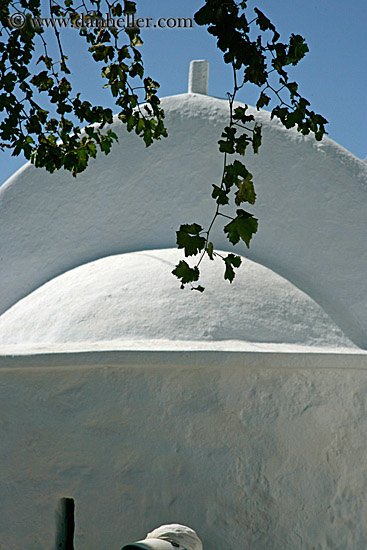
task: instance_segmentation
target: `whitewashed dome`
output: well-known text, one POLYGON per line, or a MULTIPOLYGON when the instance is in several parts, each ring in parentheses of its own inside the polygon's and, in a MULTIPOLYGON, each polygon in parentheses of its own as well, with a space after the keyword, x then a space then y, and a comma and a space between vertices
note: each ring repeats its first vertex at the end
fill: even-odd
POLYGON ((223 280, 223 262, 219 258, 212 262, 207 258, 202 265, 204 293, 179 288, 179 282, 171 273, 174 266, 184 255, 176 249, 142 251, 106 257, 75 268, 51 280, 17 303, 0 317, 0 345, 62 345, 78 343, 90 350, 94 344, 133 346, 139 343, 148 350, 151 346, 198 342, 206 343, 212 347, 214 343, 232 342, 232 347, 246 348, 246 343, 298 344, 304 346, 348 347, 353 345, 318 304, 288 281, 267 268, 245 258, 232 285, 223 280))
MULTIPOLYGON (((198 223, 206 229, 212 218, 215 204, 211 198, 212 184, 218 184, 223 170, 223 156, 218 149, 218 141, 228 121, 228 101, 207 96, 206 66, 197 62, 199 89, 190 84, 189 92, 161 99, 169 137, 153 144, 148 150, 141 139, 129 132, 116 116, 111 127, 119 139, 108 156, 99 155, 76 180, 65 170, 52 174, 28 164, 17 172, 0 188, 1 279, 0 292, 0 314, 52 279, 83 264, 108 256, 148 249, 166 249, 175 247, 177 230, 182 223, 198 223)), ((287 130, 276 117, 272 120, 269 112, 249 107, 249 111, 262 126, 263 142, 259 156, 247 151, 246 164, 253 175, 258 199, 250 210, 259 220, 259 228, 248 251, 242 241, 234 247, 229 243, 219 222, 212 227, 211 239, 218 248, 244 255, 278 273, 317 302, 356 346, 367 350, 367 165, 327 137, 317 143, 312 135, 303 137, 295 128, 287 130)), ((237 208, 233 204, 223 207, 223 213, 233 217, 237 208)))

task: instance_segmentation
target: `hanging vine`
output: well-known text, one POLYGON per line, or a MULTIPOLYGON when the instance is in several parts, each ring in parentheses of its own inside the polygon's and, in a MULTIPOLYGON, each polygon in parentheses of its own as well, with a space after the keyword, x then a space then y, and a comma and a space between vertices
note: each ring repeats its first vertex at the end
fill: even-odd
POLYGON ((208 25, 208 32, 217 37, 217 46, 223 53, 225 62, 231 65, 233 70, 233 90, 229 95, 229 119, 219 142, 219 150, 223 155, 223 170, 219 185, 213 184, 212 196, 216 203, 216 208, 207 230, 197 223, 183 224, 177 232, 177 246, 184 251, 185 257, 199 255, 199 259, 192 268, 184 259, 180 261, 172 272, 181 282, 181 290, 189 283, 192 290, 205 291, 202 285, 193 286, 200 278, 199 266, 206 253, 212 261, 216 255, 223 260, 225 265, 224 278, 232 282, 235 276, 235 269, 241 265, 241 257, 230 253, 224 256, 214 250, 214 244, 210 239, 211 229, 219 216, 231 220, 222 228, 231 245, 236 245, 241 239, 249 249, 251 239, 258 229, 258 220, 250 213, 242 208, 237 208, 236 215, 232 217, 221 212, 221 207, 230 204, 231 200, 238 207, 244 203, 255 204, 256 194, 254 189, 253 176, 244 163, 233 156, 244 157, 248 146, 257 154, 262 142, 261 126, 255 120, 255 116, 247 113, 248 105, 234 107, 237 92, 247 84, 254 84, 260 89, 259 98, 256 104, 257 109, 267 106, 271 100, 270 93, 278 100, 278 104, 271 110, 271 118, 278 117, 286 128, 296 127, 304 135, 314 132, 316 140, 321 140, 325 132, 326 119, 320 115, 309 109, 310 103, 298 93, 298 83, 290 80, 285 67, 297 64, 308 51, 304 38, 299 35, 292 34, 288 43, 279 42, 280 36, 273 24, 258 8, 254 9, 256 16, 248 22, 246 10, 247 1, 237 3, 232 0, 206 0, 205 4, 195 15, 195 22, 200 25, 208 25), (251 26, 255 26, 260 33, 256 38, 252 38, 251 26), (286 101, 284 97, 286 92, 290 98, 286 101))

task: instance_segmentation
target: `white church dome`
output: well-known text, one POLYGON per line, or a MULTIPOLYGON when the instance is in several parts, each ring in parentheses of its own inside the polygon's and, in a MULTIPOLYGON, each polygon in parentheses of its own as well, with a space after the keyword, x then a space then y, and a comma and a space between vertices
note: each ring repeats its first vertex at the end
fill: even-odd
POLYGON ((190 348, 219 349, 225 343, 234 349, 254 349, 248 344, 288 344, 305 346, 354 347, 318 304, 288 281, 267 268, 244 258, 232 285, 223 280, 223 263, 220 259, 203 261, 202 284, 208 288, 202 293, 179 289, 179 281, 170 273, 183 254, 176 249, 149 250, 106 257, 75 268, 51 280, 20 301, 0 317, 0 345, 5 346, 64 345, 77 344, 84 349, 91 349, 99 344, 105 347, 120 348, 142 346, 145 350, 157 347, 180 349, 190 344, 190 348))
MULTIPOLYGON (((197 223, 207 228, 213 215, 212 183, 218 184, 223 170, 223 156, 218 149, 218 140, 228 121, 228 101, 207 96, 204 73, 202 85, 198 90, 190 84, 190 92, 162 99, 169 137, 153 144, 148 150, 141 139, 128 132, 117 116, 111 126, 119 139, 108 156, 99 155, 76 180, 65 170, 50 174, 27 163, 0 188, 1 280, 0 291, 0 314, 4 313, 48 281, 82 265, 104 257, 149 249, 168 249, 176 246, 176 231, 182 223, 197 223)), ((273 270, 315 300, 358 348, 367 349, 367 216, 367 165, 327 137, 317 143, 312 135, 303 136, 295 129, 286 130, 276 117, 272 120, 269 112, 249 107, 249 111, 262 126, 263 142, 259 156, 248 151, 245 164, 253 174, 257 196, 256 204, 249 210, 259 219, 259 228, 248 251, 242 241, 233 247, 228 241, 219 222, 212 227, 211 238, 217 248, 246 255, 252 260, 273 270)), ((279 341, 272 317, 269 322, 276 331, 267 335, 266 341, 279 341)), ((224 214, 234 217, 236 208, 233 204, 224 207, 224 214)), ((293 326, 291 341, 307 341, 307 337, 294 336, 296 330, 293 326)), ((127 333, 118 325, 118 338, 127 333)), ((73 330, 74 340, 83 337, 73 330)), ((31 329, 31 341, 36 336, 31 329)))

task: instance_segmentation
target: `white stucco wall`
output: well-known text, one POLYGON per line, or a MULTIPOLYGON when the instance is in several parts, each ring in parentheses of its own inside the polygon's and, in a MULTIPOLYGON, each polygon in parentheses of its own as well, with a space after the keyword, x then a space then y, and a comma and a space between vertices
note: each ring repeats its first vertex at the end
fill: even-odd
POLYGON ((187 352, 106 352, 100 353, 26 355, 14 357, 0 356, 0 409, 1 547, 5 550, 49 550, 54 542, 54 510, 60 496, 73 496, 76 500, 77 511, 76 546, 77 550, 119 549, 162 523, 178 522, 192 526, 203 540, 205 550, 221 548, 240 548, 244 550, 327 550, 364 549, 367 544, 367 519, 365 458, 367 451, 367 356, 358 354, 187 352))
MULTIPOLYGON (((1 269, 3 276, 0 292, 0 312, 4 310, 51 278, 78 265, 108 255, 137 250, 174 247, 179 223, 196 221, 204 226, 212 219, 214 202, 210 197, 213 183, 218 183, 222 168, 222 156, 218 151, 217 141, 228 118, 228 102, 198 94, 183 94, 162 99, 170 137, 146 149, 141 140, 125 131, 118 121, 113 127, 121 139, 108 157, 102 156, 75 180, 66 171, 52 175, 28 165, 16 173, 0 190, 1 269)), ((260 218, 260 229, 252 242, 250 251, 240 244, 235 249, 278 272, 316 300, 356 345, 367 348, 367 278, 367 217, 367 165, 327 137, 320 143, 295 131, 286 131, 277 120, 270 121, 268 112, 249 109, 263 125, 263 145, 258 156, 249 156, 249 165, 255 176, 258 204, 251 210, 260 218)), ((218 223, 213 235, 216 245, 225 250, 233 250, 218 223)))

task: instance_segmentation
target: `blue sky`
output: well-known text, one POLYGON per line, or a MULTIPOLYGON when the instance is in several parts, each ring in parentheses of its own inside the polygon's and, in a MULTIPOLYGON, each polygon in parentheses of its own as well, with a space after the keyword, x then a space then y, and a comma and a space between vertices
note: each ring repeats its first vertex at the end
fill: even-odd
MULTIPOLYGON (((300 34, 306 38, 310 51, 292 73, 292 77, 299 83, 301 94, 310 100, 313 109, 327 118, 329 122, 327 129, 329 136, 363 160, 367 155, 367 134, 366 130, 367 112, 367 5, 364 0, 352 0, 348 4, 343 0, 283 0, 279 3, 272 0, 248 1, 249 8, 258 7, 273 21, 285 42, 291 33, 300 34)), ((216 47, 215 38, 208 34, 205 27, 195 26, 191 29, 146 29, 141 32, 144 44, 141 48, 145 62, 146 72, 161 84, 160 97, 186 92, 189 62, 193 59, 207 59, 210 64, 209 94, 216 97, 225 97, 232 85, 231 71, 223 62, 221 53, 216 47)), ((103 82, 99 75, 100 68, 89 58, 75 30, 63 29, 62 36, 72 70, 72 81, 75 92, 82 91, 84 97, 99 104, 114 106, 108 91, 102 88, 103 82)), ((137 0, 138 17, 152 17, 155 21, 160 17, 191 17, 203 4, 204 0, 186 0, 182 2, 170 0, 137 0)), ((0 153, 0 183, 4 182, 25 161, 20 157, 11 157, 8 152, 0 153)), ((256 102, 257 90, 243 88, 237 99, 252 104, 256 102)), ((46 9, 42 15, 48 16, 46 9)))

